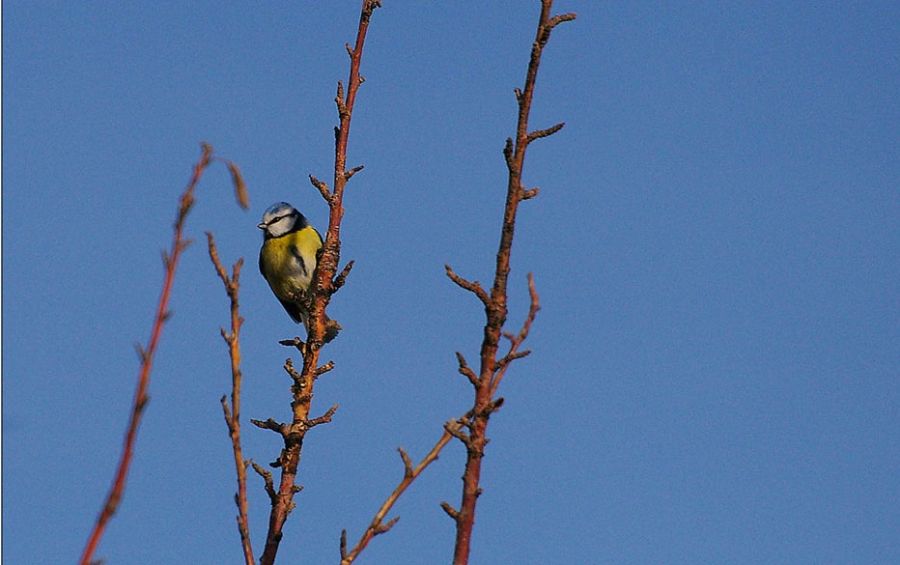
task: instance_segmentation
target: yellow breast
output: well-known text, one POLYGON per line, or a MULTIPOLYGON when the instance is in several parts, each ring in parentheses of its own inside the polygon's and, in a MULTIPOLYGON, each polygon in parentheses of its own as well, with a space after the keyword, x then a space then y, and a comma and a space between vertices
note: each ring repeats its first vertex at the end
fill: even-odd
POLYGON ((322 243, 321 237, 315 229, 309 226, 301 230, 287 234, 281 237, 265 240, 260 253, 260 269, 276 296, 282 300, 292 302, 301 294, 305 293, 309 287, 316 264, 316 254, 322 243))

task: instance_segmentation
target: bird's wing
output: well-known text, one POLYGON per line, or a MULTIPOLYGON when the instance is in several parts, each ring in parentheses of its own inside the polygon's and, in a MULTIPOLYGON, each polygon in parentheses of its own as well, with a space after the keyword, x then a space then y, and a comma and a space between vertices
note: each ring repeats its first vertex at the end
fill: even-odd
POLYGON ((306 263, 299 249, 294 243, 289 246, 289 251, 294 258, 298 261, 303 272, 304 276, 310 276, 306 263))

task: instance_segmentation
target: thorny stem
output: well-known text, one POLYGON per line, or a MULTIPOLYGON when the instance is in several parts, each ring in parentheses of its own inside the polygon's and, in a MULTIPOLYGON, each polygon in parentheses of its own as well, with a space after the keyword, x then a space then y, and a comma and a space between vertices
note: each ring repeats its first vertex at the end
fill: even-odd
MULTIPOLYGON (((330 210, 328 230, 314 275, 311 314, 312 321, 307 343, 303 351, 303 366, 293 388, 292 422, 284 436, 284 447, 276 463, 281 469, 280 483, 273 498, 265 548, 260 560, 261 565, 268 565, 274 562, 283 533, 284 522, 294 505, 293 498, 298 489, 295 483, 304 437, 312 422, 309 417, 315 380, 319 374, 318 360, 325 332, 325 310, 335 290, 335 275, 340 257, 340 229, 344 211, 343 196, 347 180, 358 170, 346 171, 346 159, 352 113, 358 89, 362 81, 359 71, 367 30, 372 13, 381 3, 377 0, 363 0, 356 40, 353 48, 348 50, 351 62, 346 94, 342 84, 338 84, 337 106, 340 124, 336 129, 333 192, 329 192, 323 182, 310 179, 327 202, 330 210)), ((330 420, 330 412, 322 422, 330 420)))
POLYGON ((240 431, 240 396, 242 380, 240 342, 240 330, 244 320, 239 313, 239 279, 243 261, 242 257, 233 265, 231 278, 227 273, 219 258, 212 232, 207 232, 209 254, 218 275, 222 281, 230 301, 230 309, 231 329, 230 333, 222 329, 221 334, 229 349, 229 355, 231 363, 232 383, 231 402, 230 407, 226 397, 222 395, 221 402, 231 441, 237 477, 238 489, 235 499, 239 512, 236 519, 241 541, 245 565, 255 565, 249 531, 248 505, 246 483, 246 473, 248 462, 243 458, 240 431))
MULTIPOLYGON (((480 370, 473 383, 475 390, 475 403, 465 426, 469 432, 458 435, 468 449, 460 508, 454 511, 447 503, 444 507, 456 524, 456 539, 454 551, 454 565, 468 564, 477 499, 481 492, 480 484, 481 464, 487 439, 486 432, 490 415, 502 405, 502 398, 493 398, 509 362, 525 355, 517 350, 527 335, 539 306, 533 278, 529 277, 531 304, 526 322, 518 335, 510 338, 511 344, 510 352, 498 362, 497 353, 507 315, 507 285, 510 268, 510 259, 519 202, 537 196, 537 189, 525 190, 521 182, 526 151, 531 142, 553 134, 562 128, 562 124, 528 133, 528 121, 541 54, 553 28, 560 23, 575 19, 574 13, 551 17, 552 0, 541 0, 542 7, 523 89, 515 91, 519 109, 515 141, 509 138, 504 151, 508 170, 507 194, 493 285, 486 301, 481 286, 457 277, 448 266, 448 274, 453 281, 476 294, 485 306, 486 321, 480 356, 480 370)), ((472 381, 470 370, 460 355, 460 371, 472 381)))
POLYGON ((170 315, 168 308, 178 260, 189 243, 183 239, 184 223, 193 205, 195 189, 204 172, 211 162, 213 149, 209 144, 202 144, 202 155, 193 168, 192 176, 180 199, 179 206, 173 229, 173 238, 169 253, 164 255, 165 272, 163 285, 158 304, 147 347, 140 350, 141 363, 130 418, 125 437, 121 455, 112 485, 84 549, 79 562, 83 565, 87 565, 93 562, 93 556, 109 521, 115 513, 122 498, 134 450, 137 434, 144 410, 148 401, 147 395, 153 359, 161 337, 163 325, 170 315))

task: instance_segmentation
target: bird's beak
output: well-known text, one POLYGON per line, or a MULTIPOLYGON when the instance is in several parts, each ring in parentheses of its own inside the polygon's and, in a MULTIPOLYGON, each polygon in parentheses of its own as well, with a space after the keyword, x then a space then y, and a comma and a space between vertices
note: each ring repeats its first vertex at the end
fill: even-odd
POLYGON ((263 230, 264 230, 268 227, 267 226, 265 223, 261 223, 256 226, 260 229, 263 230))

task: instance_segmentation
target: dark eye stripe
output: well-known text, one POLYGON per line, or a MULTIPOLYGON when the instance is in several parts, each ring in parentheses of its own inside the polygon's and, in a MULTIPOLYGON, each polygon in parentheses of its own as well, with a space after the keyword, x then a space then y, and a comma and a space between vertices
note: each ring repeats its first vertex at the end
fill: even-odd
POLYGON ((289 213, 284 215, 276 217, 266 224, 268 226, 273 225, 273 224, 278 222, 283 219, 289 217, 296 215, 292 213, 289 213))

